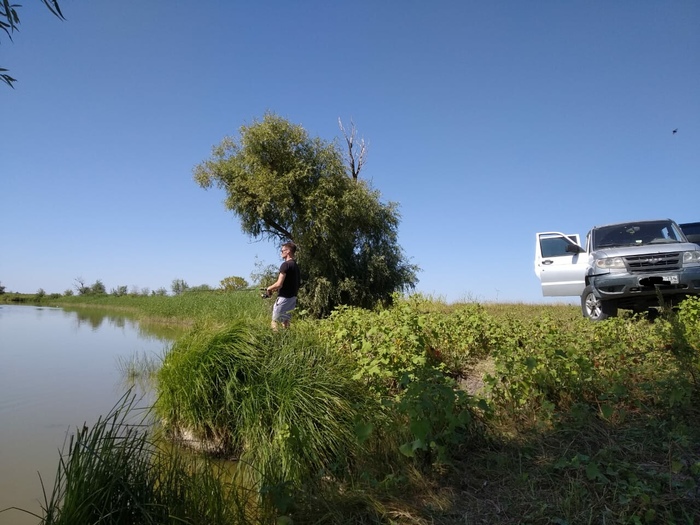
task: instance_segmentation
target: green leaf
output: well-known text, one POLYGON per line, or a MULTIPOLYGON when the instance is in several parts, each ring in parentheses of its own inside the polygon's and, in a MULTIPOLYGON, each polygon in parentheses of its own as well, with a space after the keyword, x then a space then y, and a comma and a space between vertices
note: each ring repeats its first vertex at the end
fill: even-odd
POLYGON ((589 480, 593 480, 598 479, 601 475, 597 462, 591 462, 586 465, 586 475, 589 480))
POLYGON ((412 443, 403 443, 399 448, 399 450, 404 456, 409 457, 414 457, 415 455, 413 445, 412 443))
POLYGON ((427 420, 423 419, 417 420, 412 420, 410 424, 410 429, 414 436, 423 441, 425 441, 431 429, 431 425, 427 420))

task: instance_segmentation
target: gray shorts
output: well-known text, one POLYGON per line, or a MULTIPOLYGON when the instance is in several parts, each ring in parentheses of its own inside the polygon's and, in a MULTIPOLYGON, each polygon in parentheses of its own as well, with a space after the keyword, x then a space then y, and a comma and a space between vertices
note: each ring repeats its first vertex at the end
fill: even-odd
POLYGON ((296 306, 297 298, 295 297, 287 298, 278 296, 274 304, 272 315, 272 320, 279 322, 285 322, 291 320, 291 312, 296 306))

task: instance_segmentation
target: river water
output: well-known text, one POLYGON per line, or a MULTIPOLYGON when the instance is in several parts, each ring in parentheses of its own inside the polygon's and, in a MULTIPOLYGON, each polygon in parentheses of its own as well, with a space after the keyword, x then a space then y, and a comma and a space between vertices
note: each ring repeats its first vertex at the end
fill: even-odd
MULTIPOLYGON (((130 387, 123 364, 150 360, 158 363, 171 343, 172 334, 149 332, 127 317, 93 310, 74 310, 29 306, 0 305, 0 510, 10 507, 17 507, 40 514, 43 501, 42 478, 47 494, 51 493, 61 451, 68 436, 85 423, 91 425, 100 415, 106 415, 130 387)), ((26 513, 10 510, 0 513, 0 525, 36 525, 39 519, 26 513)))

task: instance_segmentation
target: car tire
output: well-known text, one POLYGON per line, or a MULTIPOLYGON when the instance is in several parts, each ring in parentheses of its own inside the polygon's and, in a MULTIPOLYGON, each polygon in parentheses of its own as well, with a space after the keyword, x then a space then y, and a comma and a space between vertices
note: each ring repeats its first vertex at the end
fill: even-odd
POLYGON ((594 321, 600 321, 617 315, 617 308, 615 304, 610 301, 602 301, 599 296, 592 286, 588 285, 581 296, 581 306, 584 317, 594 321))

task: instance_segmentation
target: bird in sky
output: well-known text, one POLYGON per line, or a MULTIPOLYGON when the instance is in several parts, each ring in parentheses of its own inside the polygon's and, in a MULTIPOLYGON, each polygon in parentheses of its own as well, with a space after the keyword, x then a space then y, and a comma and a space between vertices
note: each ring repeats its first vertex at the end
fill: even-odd
POLYGON ((676 134, 678 130, 678 128, 674 128, 676 129, 673 129, 672 134, 676 134))

